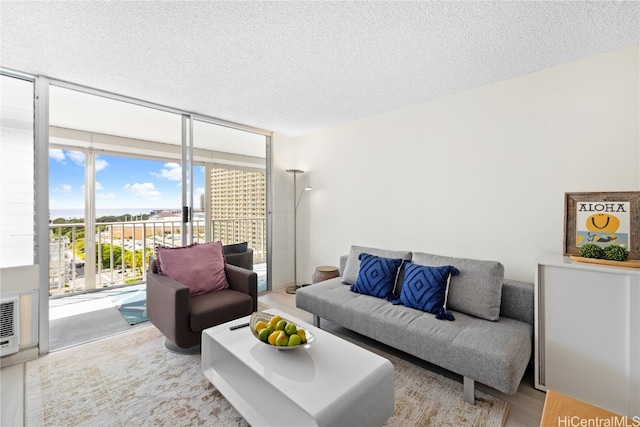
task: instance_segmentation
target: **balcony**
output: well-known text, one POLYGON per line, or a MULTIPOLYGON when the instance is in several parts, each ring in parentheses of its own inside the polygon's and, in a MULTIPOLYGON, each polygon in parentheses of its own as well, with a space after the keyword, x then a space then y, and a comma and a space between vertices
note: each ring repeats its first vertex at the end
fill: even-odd
MULTIPOLYGON (((96 290, 142 284, 146 282, 149 259, 153 255, 155 246, 182 246, 181 221, 170 219, 161 221, 154 220, 98 223, 94 229, 96 252, 95 260, 92 264, 85 258, 85 244, 86 226, 82 223, 51 224, 49 227, 50 245, 49 295, 53 298, 96 290)), ((248 241, 248 246, 254 249, 254 271, 258 272, 258 292, 267 290, 266 275, 266 217, 250 218, 212 220, 210 233, 214 241, 221 241, 226 244, 248 241)), ((193 242, 205 243, 205 219, 187 224, 187 232, 192 233, 194 237, 193 242)))

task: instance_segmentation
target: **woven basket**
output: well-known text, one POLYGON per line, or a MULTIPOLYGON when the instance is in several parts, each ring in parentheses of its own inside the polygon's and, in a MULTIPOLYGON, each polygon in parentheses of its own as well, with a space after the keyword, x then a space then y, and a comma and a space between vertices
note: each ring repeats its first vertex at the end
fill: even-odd
POLYGON ((328 280, 332 278, 339 277, 339 271, 337 267, 329 266, 321 266, 316 268, 315 272, 312 277, 312 283, 317 283, 323 281, 328 280))

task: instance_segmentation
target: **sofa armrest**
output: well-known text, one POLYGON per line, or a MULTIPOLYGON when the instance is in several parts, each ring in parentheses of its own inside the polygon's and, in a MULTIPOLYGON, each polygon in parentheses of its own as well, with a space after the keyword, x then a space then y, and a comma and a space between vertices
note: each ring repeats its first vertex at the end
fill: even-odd
POLYGON ((146 281, 147 297, 147 316, 151 323, 155 325, 169 340, 175 343, 177 340, 176 331, 179 330, 189 329, 190 295, 190 291, 188 287, 176 281, 165 275, 156 273, 155 260, 152 259, 146 281))
POLYGON ((238 266, 244 268, 248 270, 253 270, 253 249, 249 248, 248 247, 247 251, 238 253, 233 252, 225 253, 225 257, 227 264, 238 266))
POLYGON ((342 255, 340 258, 340 268, 339 272, 341 277, 343 276, 346 265, 347 259, 348 259, 348 255, 342 255))
POLYGON ((506 317, 525 322, 532 325, 534 324, 534 285, 531 283, 505 279, 503 283, 501 301, 500 316, 506 317))
POLYGON ((257 273, 231 264, 226 264, 225 271, 227 279, 230 289, 248 294, 253 299, 253 312, 257 311, 257 301, 258 297, 257 292, 257 273))

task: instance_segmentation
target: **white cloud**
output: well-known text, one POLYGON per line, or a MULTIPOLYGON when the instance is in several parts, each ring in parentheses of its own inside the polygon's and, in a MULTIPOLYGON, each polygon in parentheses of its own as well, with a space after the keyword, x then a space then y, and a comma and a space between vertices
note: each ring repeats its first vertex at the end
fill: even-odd
POLYGON ((162 193, 158 191, 153 183, 148 182, 146 183, 142 183, 126 184, 123 189, 132 193, 136 197, 141 198, 147 200, 160 200, 162 197, 162 193))
POLYGON ((165 163, 163 169, 160 170, 160 172, 150 172, 151 175, 159 178, 166 179, 172 181, 181 181, 182 177, 182 169, 179 163, 168 162, 170 163, 165 163))
POLYGON ((54 192, 59 193, 70 193, 72 190, 72 186, 68 184, 61 184, 51 190, 54 192))
MULTIPOLYGON (((65 164, 65 161, 67 158, 72 161, 75 165, 80 166, 84 166, 85 162, 85 157, 84 152, 80 151, 69 151, 58 149, 49 149, 49 156, 55 160, 61 163, 65 164)), ((96 156, 95 164, 96 172, 103 170, 108 166, 108 162, 100 157, 101 156, 96 156)))
POLYGON ((103 190, 104 190, 104 186, 98 181, 95 181, 95 186, 96 198, 101 200, 110 199, 117 199, 117 195, 115 193, 111 192, 99 192, 103 190))
POLYGON ((83 166, 85 157, 83 152, 77 151, 66 151, 66 156, 75 164, 79 166, 83 166))
POLYGON ((95 164, 95 168, 96 172, 98 172, 105 169, 108 165, 108 162, 98 156, 96 156, 95 164))
POLYGON ((66 159, 64 152, 62 149, 49 149, 49 157, 55 160, 56 161, 64 164, 66 159))

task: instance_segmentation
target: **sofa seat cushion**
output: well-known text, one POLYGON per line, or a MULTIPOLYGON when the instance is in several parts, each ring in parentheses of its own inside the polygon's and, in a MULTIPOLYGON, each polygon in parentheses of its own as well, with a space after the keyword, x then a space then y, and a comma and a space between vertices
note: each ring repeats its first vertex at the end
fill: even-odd
POLYGON ((492 322, 459 312, 454 312, 456 322, 443 322, 419 310, 400 306, 400 311, 384 308, 377 312, 378 320, 374 321, 375 327, 361 333, 386 344, 456 373, 476 380, 508 394, 516 393, 530 359, 532 348, 533 329, 531 325, 511 319, 503 318, 496 322, 492 322))
POLYGON ((230 289, 225 289, 220 291, 191 297, 191 309, 189 315, 189 328, 195 332, 200 332, 207 328, 251 314, 253 310, 253 299, 248 294, 230 289))
POLYGON ((386 300, 351 292, 349 286, 344 286, 341 276, 298 289, 296 293, 296 305, 304 310, 314 313, 316 308, 320 311, 316 312, 322 317, 329 319, 339 319, 343 317, 349 317, 349 302, 355 300, 359 301, 363 311, 368 313, 372 313, 379 307, 390 303, 386 300))
POLYGON ((394 305, 387 303, 379 306, 372 310, 371 306, 367 307, 366 301, 350 301, 344 309, 352 314, 346 322, 337 322, 347 328, 406 352, 414 346, 419 346, 420 342, 427 341, 428 345, 423 348, 419 354, 411 353, 432 363, 443 365, 448 357, 448 349, 460 330, 460 326, 455 322, 443 322, 437 319, 432 315, 419 310, 399 305, 394 305), (409 327, 422 318, 428 318, 429 322, 423 322, 419 329, 409 327))
POLYGON ((296 295, 296 306, 313 314, 385 344, 456 373, 476 380, 508 394, 515 393, 530 359, 533 330, 532 325, 505 317, 493 322, 460 312, 454 312, 456 322, 442 322, 429 313, 401 305, 394 305, 382 299, 350 292, 348 287, 343 285, 340 278, 336 278, 299 289, 296 295))
POLYGON ((460 313, 456 318, 456 322, 466 321, 465 327, 452 343, 449 364, 449 369, 493 387, 507 394, 515 394, 531 358, 532 352, 533 328, 530 324, 504 317, 495 322, 490 322, 460 313))

